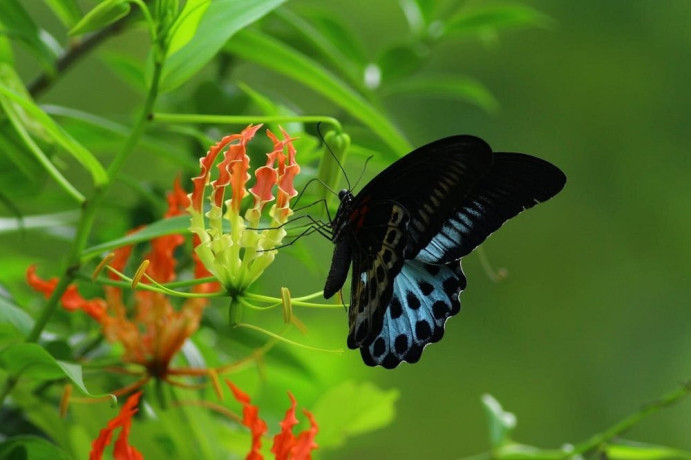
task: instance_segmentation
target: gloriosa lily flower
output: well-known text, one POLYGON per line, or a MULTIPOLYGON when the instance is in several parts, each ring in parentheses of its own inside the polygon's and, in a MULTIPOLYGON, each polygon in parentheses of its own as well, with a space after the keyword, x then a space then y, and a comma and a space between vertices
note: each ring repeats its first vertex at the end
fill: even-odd
POLYGON ((110 444, 114 429, 121 428, 120 434, 114 445, 113 458, 120 460, 143 460, 142 454, 129 444, 129 435, 131 428, 132 418, 138 410, 137 406, 139 402, 142 392, 138 392, 131 395, 127 400, 116 417, 109 421, 106 427, 100 431, 99 435, 96 440, 92 443, 92 449, 90 453, 89 460, 98 460, 102 459, 105 448, 110 444))
MULTIPOLYGON (((271 451, 274 455, 276 460, 310 460, 312 451, 319 446, 313 441, 318 431, 318 426, 312 414, 303 408, 303 412, 309 421, 310 427, 296 436, 292 433, 293 427, 299 423, 295 415, 296 409, 296 401, 292 394, 288 393, 292 405, 286 412, 284 419, 280 424, 281 432, 274 436, 271 451)), ((250 429, 252 436, 252 447, 245 460, 262 460, 261 447, 261 438, 267 431, 267 423, 258 416, 258 407, 251 404, 250 397, 239 389, 231 381, 226 381, 236 400, 243 405, 243 425, 250 429)))
MULTIPOLYGON (((135 385, 140 387, 151 377, 167 380, 170 362, 188 338, 197 330, 202 313, 209 300, 202 297, 188 298, 178 310, 174 309, 166 294, 145 290, 137 290, 133 296, 136 304, 130 316, 123 300, 122 288, 105 285, 105 299, 98 298, 87 300, 80 296, 75 285, 71 285, 60 300, 68 311, 82 310, 101 324, 104 335, 109 342, 122 344, 124 351, 122 362, 141 365, 146 369, 146 376, 135 385)), ((144 257, 151 262, 146 273, 159 284, 176 280, 174 250, 186 241, 183 236, 175 234, 152 239, 150 252, 144 257)), ((187 196, 176 180, 174 190, 168 197, 169 208, 165 218, 183 214, 188 204, 187 196)), ((40 279, 35 272, 35 267, 31 266, 27 271, 27 281, 33 288, 49 297, 57 284, 57 278, 46 281, 40 279)), ((122 272, 132 251, 131 245, 115 250, 111 267, 122 272)), ((214 282, 195 285, 191 290, 195 293, 208 293, 217 289, 214 282)), ((195 264, 195 277, 201 278, 209 275, 197 258, 195 264)), ((112 279, 119 279, 112 271, 108 276, 112 279)))
POLYGON ((245 147, 262 125, 250 125, 239 134, 229 135, 210 148, 206 156, 200 159, 201 174, 193 179, 194 189, 189 196, 191 204, 188 209, 192 216, 191 230, 201 239, 195 250, 206 267, 222 284, 231 295, 244 292, 262 273, 273 262, 276 252, 286 234, 283 226, 293 212, 290 207, 290 199, 297 195, 293 182, 300 169, 295 159, 296 151, 288 134, 281 128, 283 140, 279 139, 267 129, 267 135, 273 143, 273 150, 267 154, 266 165, 255 170, 255 185, 248 191, 246 187, 251 177, 249 173, 249 158, 245 147), (262 226, 261 218, 266 205, 275 200, 268 212, 270 222, 263 231, 258 229, 262 226), (215 180, 211 180, 212 167, 219 153, 223 153, 221 161, 217 164, 218 174, 215 180), (242 217, 241 210, 243 200, 251 195, 254 201, 242 217), (210 204, 208 212, 204 213, 204 198, 208 187, 210 191, 208 197, 210 204), (229 233, 224 232, 223 224, 224 218, 229 224, 229 233), (230 198, 226 199, 226 191, 230 191, 230 198), (272 194, 277 187, 277 197, 272 194))

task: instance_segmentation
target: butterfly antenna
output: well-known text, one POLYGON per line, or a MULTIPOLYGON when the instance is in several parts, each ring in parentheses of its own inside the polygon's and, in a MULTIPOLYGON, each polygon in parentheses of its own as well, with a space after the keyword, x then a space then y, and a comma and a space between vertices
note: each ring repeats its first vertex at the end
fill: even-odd
POLYGON ((352 190, 352 187, 345 170, 342 165, 338 158, 334 153, 331 148, 325 140, 320 128, 321 122, 319 122, 316 127, 318 133, 320 138, 338 165, 343 174, 348 186, 348 190, 352 190))
POLYGON ((365 171, 366 171, 367 165, 369 162, 374 156, 375 155, 371 155, 366 159, 361 172, 356 182, 355 183, 354 188, 358 188, 357 187, 360 181, 364 175, 365 171))
MULTIPOLYGON (((319 182, 323 187, 336 196, 338 195, 338 193, 332 189, 324 182, 321 179, 317 178, 311 178, 305 185, 298 195, 294 203, 294 206, 297 206, 297 204, 309 185, 314 182, 319 182)), ((307 207, 308 207, 312 205, 307 205, 307 207)))

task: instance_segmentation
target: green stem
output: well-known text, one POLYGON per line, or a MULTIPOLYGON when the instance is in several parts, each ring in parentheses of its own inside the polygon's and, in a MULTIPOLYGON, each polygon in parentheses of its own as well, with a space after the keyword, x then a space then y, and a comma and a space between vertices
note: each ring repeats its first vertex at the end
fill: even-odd
MULTIPOLYGON (((154 72, 150 89, 141 114, 131 134, 108 168, 108 181, 100 187, 96 188, 92 198, 83 203, 80 220, 74 240, 67 259, 67 268, 61 277, 55 289, 45 305, 40 315, 26 339, 28 343, 37 342, 43 330, 57 308, 60 299, 69 285, 76 278, 81 262, 81 256, 91 232, 96 214, 104 197, 124 163, 131 153, 145 130, 157 96, 163 62, 156 62, 154 66, 154 72)), ((0 406, 4 403, 5 398, 12 391, 18 380, 11 377, 6 381, 0 396, 0 406)))
POLYGON ((691 381, 687 381, 682 384, 680 388, 663 396, 657 400, 645 405, 637 412, 622 420, 603 432, 595 435, 581 444, 577 445, 569 455, 583 454, 594 451, 607 442, 629 430, 644 418, 661 409, 677 402, 691 393, 691 381))
POLYGON ((314 123, 319 123, 319 122, 333 126, 338 132, 342 132, 342 128, 340 123, 336 118, 325 116, 243 116, 221 115, 189 114, 155 113, 152 119, 155 122, 170 123, 185 123, 228 124, 263 123, 291 122, 314 123))

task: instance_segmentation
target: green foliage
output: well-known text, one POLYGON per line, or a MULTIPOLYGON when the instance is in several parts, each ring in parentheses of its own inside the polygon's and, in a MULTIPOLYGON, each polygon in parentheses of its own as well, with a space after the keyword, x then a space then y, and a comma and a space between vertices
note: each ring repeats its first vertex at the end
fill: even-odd
POLYGON ((74 36, 96 31, 113 23, 125 17, 131 11, 130 0, 105 0, 97 5, 85 15, 70 29, 69 34, 74 36))
MULTIPOLYGON (((57 360, 40 345, 32 343, 20 343, 7 346, 0 353, 0 365, 8 374, 11 379, 18 379, 22 377, 28 377, 43 381, 50 381, 67 377, 83 394, 97 398, 105 395, 92 394, 85 387, 82 375, 82 366, 75 364, 57 360)), ((114 405, 116 398, 111 396, 114 405)))
MULTIPOLYGON (((622 349, 650 353, 629 320, 629 306, 609 319, 607 305, 597 305, 597 317, 567 324, 544 305, 561 312, 583 309, 582 292, 610 293, 610 278, 630 276, 636 268, 602 265, 609 273, 598 277, 591 261, 610 252, 587 252, 593 241, 611 235, 616 258, 636 254, 657 297, 634 301, 656 304, 656 315, 673 317, 673 324, 682 324, 661 301, 667 276, 647 248, 652 237, 627 240, 628 221, 614 225, 623 197, 648 184, 655 193, 637 195, 632 219, 666 223, 653 240, 687 239, 673 209, 686 216, 688 198, 667 184, 686 183, 687 163, 666 153, 679 150, 665 124, 659 145, 645 145, 645 156, 634 157, 611 147, 609 138, 587 139, 573 158, 561 157, 580 197, 587 182, 606 175, 601 193, 575 200, 556 218, 542 215, 545 232, 566 233, 556 224, 578 215, 573 231, 553 244, 538 230, 502 247, 507 254, 536 240, 547 247, 530 268, 498 287, 476 275, 468 304, 485 302, 496 307, 474 310, 464 333, 444 359, 384 373, 364 368, 355 353, 341 353, 347 319, 340 304, 322 304, 319 290, 328 267, 329 242, 295 237, 308 228, 305 213, 316 221, 327 219, 322 205, 310 206, 297 215, 274 262, 246 292, 197 291, 213 277, 198 276, 188 214, 164 218, 167 192, 177 176, 188 193, 200 171, 199 160, 213 143, 251 123, 263 123, 275 133, 283 126, 292 138, 302 172, 295 182, 299 191, 314 177, 336 191, 344 185, 342 166, 353 183, 363 170, 365 179, 424 140, 453 132, 487 130, 506 147, 546 149, 540 139, 559 134, 558 146, 570 145, 583 136, 588 124, 608 126, 622 117, 621 104, 608 103, 609 86, 593 98, 612 111, 598 119, 570 108, 587 99, 576 87, 588 81, 607 82, 605 65, 587 61, 569 68, 570 50, 552 54, 521 48, 512 63, 496 60, 496 74, 477 71, 492 55, 477 43, 495 43, 506 33, 522 28, 559 30, 556 21, 536 7, 517 4, 423 0, 342 5, 280 0, 46 0, 42 3, 0 0, 0 228, 3 265, 0 269, 0 458, 87 458, 94 440, 133 392, 144 391, 138 413, 132 420, 129 443, 150 458, 242 458, 253 443, 239 404, 230 398, 225 378, 247 391, 269 428, 260 451, 267 457, 287 408, 287 389, 319 424, 316 458, 353 458, 364 451, 376 458, 395 452, 425 452, 430 457, 458 457, 480 443, 489 451, 472 458, 558 458, 603 456, 614 459, 691 458, 687 450, 622 440, 620 436, 653 414, 687 396, 686 386, 604 429, 581 414, 581 432, 595 432, 585 442, 547 450, 515 441, 540 434, 553 443, 552 426, 576 424, 579 416, 559 407, 558 419, 534 419, 524 406, 518 413, 531 436, 516 431, 516 418, 488 394, 482 398, 489 421, 486 437, 477 436, 480 413, 451 403, 464 395, 473 401, 488 389, 516 406, 503 392, 517 391, 549 407, 555 395, 539 394, 540 367, 571 368, 572 357, 537 349, 535 335, 545 335, 555 343, 570 340, 556 331, 579 331, 572 339, 579 349, 597 341, 583 331, 587 322, 606 331, 607 341, 621 324, 622 349), (200 299, 206 303, 198 324, 167 362, 127 357, 152 325, 138 309, 147 302, 178 314, 200 299), (187 241, 168 250, 174 279, 149 281, 137 268, 147 256, 155 269, 161 267, 152 247, 178 237, 187 241), (29 263, 38 263, 46 278, 58 277, 49 299, 27 287, 23 275, 29 263), (93 310, 63 307, 88 300, 120 308, 108 321, 128 324, 109 331, 93 310), (99 259, 132 246, 130 258, 121 275, 99 265, 99 259), (579 69, 544 89, 538 83, 540 65, 543 70, 579 69), (497 307, 523 297, 540 312, 504 309, 500 318, 497 307), (667 163, 674 165, 661 182, 652 185, 647 168, 667 163), (499 364, 489 363, 490 344, 516 352, 499 364), (554 365, 514 365, 537 354, 554 365), (570 268, 576 253, 586 252, 588 268, 570 268), (563 249, 559 266, 549 266, 549 250, 563 249), (569 270, 585 273, 577 292, 567 292, 575 283, 569 270), (500 85, 523 71, 529 76, 509 88, 500 85), (606 201, 618 179, 622 183, 618 201, 606 201), (564 111, 578 113, 570 123, 559 124, 564 111), (504 103, 514 94, 525 95, 518 106, 504 103), (519 332, 539 322, 538 334, 519 332), (120 407, 108 407, 114 393, 119 395, 120 407), (545 277, 528 283, 531 269, 545 277), (617 167, 632 174, 620 177, 612 173, 617 167), (558 105, 550 117, 538 111, 558 105), (505 117, 518 110, 513 125, 505 117)), ((247 147, 251 173, 266 163, 272 142, 261 135, 247 147)), ((336 198, 316 182, 301 194, 299 206, 336 198)), ((612 396, 607 417, 640 399, 648 390, 612 396)), ((192 319, 170 315, 158 321, 183 336, 192 319)), ((624 352, 601 344, 596 358, 618 363, 624 352)), ((633 385, 628 370, 609 364, 607 374, 619 376, 618 385, 633 385)), ((633 99, 663 98, 662 84, 653 91, 630 90, 633 99)), ((592 388, 608 379, 587 369, 567 379, 589 377, 592 388)), ((523 35, 515 34, 501 44, 512 53, 523 35)), ((659 375, 675 374, 680 362, 666 361, 659 375)), ((593 42, 582 54, 591 57, 607 40, 593 42)), ((655 82, 654 67, 645 63, 645 79, 655 82)), ((225 236, 236 230, 226 221, 219 227, 225 236)), ((248 199, 237 213, 242 218, 253 205, 248 199)), ((245 228, 244 256, 254 228, 245 228)), ((297 431, 310 428, 300 411, 297 431)), ((630 85, 616 72, 614 87, 630 85)), ((571 387, 574 406, 584 397, 571 387)), ((675 351, 688 344, 680 338, 675 351)), ((243 184, 250 190, 259 179, 243 184)), ((269 226, 266 213, 259 224, 269 226)))
POLYGON ((400 395, 395 389, 384 391, 367 382, 358 384, 352 381, 347 381, 331 389, 318 400, 314 407, 314 416, 322 422, 319 440, 322 447, 335 448, 342 446, 350 437, 380 429, 390 424, 395 416, 394 404, 400 395))

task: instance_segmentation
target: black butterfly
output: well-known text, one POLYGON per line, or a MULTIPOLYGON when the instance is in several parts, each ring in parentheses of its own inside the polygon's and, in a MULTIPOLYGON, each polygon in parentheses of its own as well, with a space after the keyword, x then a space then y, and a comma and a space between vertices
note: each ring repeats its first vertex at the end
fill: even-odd
POLYGON ((348 189, 339 192, 340 206, 330 226, 335 249, 323 296, 329 298, 344 286, 351 261, 353 266, 349 323, 348 348, 359 348, 365 364, 394 368, 402 361, 417 362, 427 344, 439 341, 443 337, 445 321, 460 311, 459 294, 467 284, 459 261, 507 220, 520 212, 552 197, 563 188, 566 178, 562 171, 546 161, 521 153, 494 153, 482 139, 468 135, 459 135, 438 140, 419 148, 392 164, 370 182, 355 197, 348 189))

